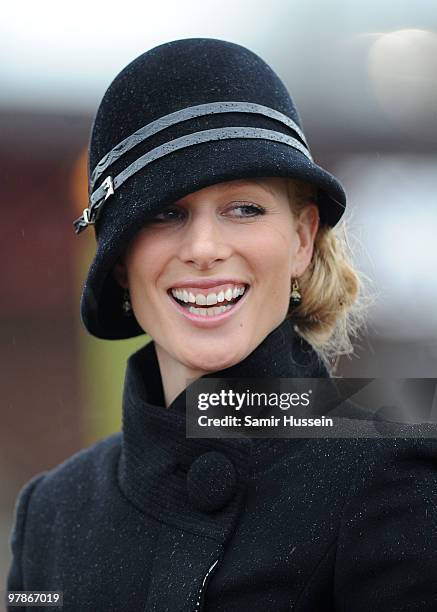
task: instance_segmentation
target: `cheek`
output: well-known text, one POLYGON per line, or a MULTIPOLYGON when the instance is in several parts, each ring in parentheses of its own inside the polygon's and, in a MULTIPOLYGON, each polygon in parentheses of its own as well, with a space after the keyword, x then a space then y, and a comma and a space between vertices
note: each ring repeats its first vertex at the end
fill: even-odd
POLYGON ((260 232, 255 241, 252 242, 251 255, 252 253, 251 265, 259 291, 257 296, 263 304, 269 303, 271 307, 271 313, 288 308, 291 278, 293 271, 292 265, 294 252, 296 248, 296 244, 291 233, 286 234, 285 232, 275 228, 273 232, 260 232), (256 250, 252 247, 256 243, 256 250))
POLYGON ((281 279, 282 274, 289 274, 294 253, 297 245, 295 237, 291 231, 287 233, 276 227, 269 230, 271 231, 261 231, 251 238, 249 252, 254 269, 263 274, 271 277, 272 284, 281 279))
POLYGON ((168 257, 168 248, 163 240, 153 240, 153 237, 141 235, 132 243, 126 256, 126 260, 129 282, 133 287, 141 285, 143 289, 152 286, 152 281, 158 277, 165 264, 165 258, 168 257))

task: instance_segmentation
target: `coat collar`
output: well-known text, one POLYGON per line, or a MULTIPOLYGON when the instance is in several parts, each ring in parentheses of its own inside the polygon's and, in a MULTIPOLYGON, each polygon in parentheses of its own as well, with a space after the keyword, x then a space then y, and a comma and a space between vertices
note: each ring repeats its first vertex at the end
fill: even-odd
MULTIPOLYGON (((118 473, 119 484, 124 494, 138 509, 165 522, 222 540, 234 519, 249 472, 255 461, 265 461, 271 439, 229 438, 211 438, 205 439, 185 438, 185 390, 178 395, 169 407, 165 409, 163 387, 153 340, 128 358, 123 397, 122 445, 118 473)), ((296 333, 290 320, 286 319, 271 332, 250 355, 236 365, 205 376, 216 378, 238 378, 281 377, 286 378, 329 377, 329 373, 312 348, 296 333)))

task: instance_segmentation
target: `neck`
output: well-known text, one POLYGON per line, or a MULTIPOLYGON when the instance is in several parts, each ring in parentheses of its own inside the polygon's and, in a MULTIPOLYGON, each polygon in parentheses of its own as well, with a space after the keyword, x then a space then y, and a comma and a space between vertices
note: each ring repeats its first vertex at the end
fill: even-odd
POLYGON ((195 380, 209 373, 203 370, 190 368, 177 360, 158 344, 154 344, 161 374, 165 405, 166 409, 171 405, 175 398, 187 387, 189 379, 195 380))
POLYGON ((244 359, 236 364, 218 372, 208 372, 203 370, 190 368, 179 362, 160 346, 155 343, 155 349, 161 375, 162 389, 166 408, 170 407, 174 401, 187 387, 189 383, 203 376, 214 377, 232 378, 261 376, 270 377, 287 377, 330 376, 324 366, 319 360, 313 349, 301 338, 294 332, 292 323, 286 319, 280 325, 270 332, 264 340, 244 359))

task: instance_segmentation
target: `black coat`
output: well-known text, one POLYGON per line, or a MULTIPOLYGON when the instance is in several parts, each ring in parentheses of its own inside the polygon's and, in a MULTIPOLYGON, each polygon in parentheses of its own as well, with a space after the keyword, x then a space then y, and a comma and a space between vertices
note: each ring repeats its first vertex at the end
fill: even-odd
MULTIPOLYGON (((210 612, 273 611, 317 612, 332 611, 352 612, 437 611, 437 441, 430 439, 197 439, 185 437, 185 391, 165 410, 162 385, 153 342, 129 357, 123 401, 123 430, 70 458, 54 469, 37 475, 20 491, 12 540, 13 561, 8 578, 8 590, 64 590, 64 612, 206 611, 210 612)), ((328 376, 310 348, 298 338, 288 320, 283 322, 241 363, 220 373, 225 377, 276 376, 281 377, 328 376)))

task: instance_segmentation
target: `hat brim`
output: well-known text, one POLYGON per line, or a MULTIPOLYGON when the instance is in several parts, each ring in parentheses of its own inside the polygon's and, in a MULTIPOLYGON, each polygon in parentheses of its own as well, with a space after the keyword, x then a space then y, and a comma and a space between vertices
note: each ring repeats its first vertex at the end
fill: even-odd
POLYGON ((208 142, 174 152, 153 162, 143 170, 134 175, 106 201, 96 226, 98 240, 96 254, 90 267, 81 298, 81 319, 90 334, 103 339, 124 339, 145 333, 133 315, 127 317, 122 310, 123 290, 112 275, 114 265, 131 240, 146 222, 166 206, 193 192, 217 183, 244 178, 277 177, 286 177, 308 182, 319 188, 319 209, 321 222, 330 226, 335 226, 343 214, 346 204, 346 195, 340 182, 331 174, 307 158, 304 154, 283 143, 260 140, 237 139, 208 142))

